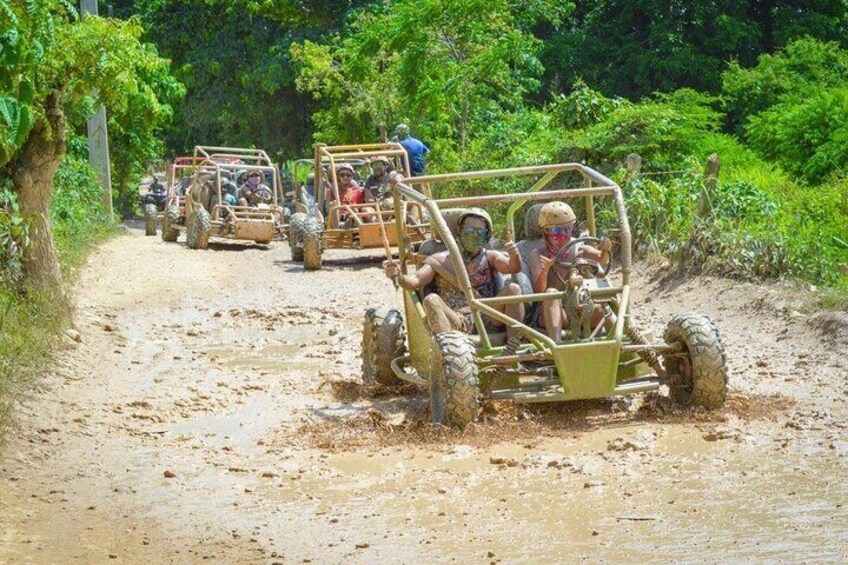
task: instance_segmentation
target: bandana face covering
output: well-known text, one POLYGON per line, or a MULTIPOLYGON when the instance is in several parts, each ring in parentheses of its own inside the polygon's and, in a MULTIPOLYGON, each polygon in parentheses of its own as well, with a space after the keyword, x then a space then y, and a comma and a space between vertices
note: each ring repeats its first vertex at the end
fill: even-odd
POLYGON ((571 236, 570 229, 568 232, 552 233, 548 233, 545 235, 546 239, 546 245, 548 252, 552 257, 571 241, 571 236))
POLYGON ((484 228, 477 228, 468 226, 461 229, 460 236, 460 243, 461 249, 466 257, 472 257, 482 249, 488 240, 488 230, 484 228))
POLYGON ((257 188, 260 183, 260 178, 255 176, 248 178, 248 185, 253 188, 257 188))

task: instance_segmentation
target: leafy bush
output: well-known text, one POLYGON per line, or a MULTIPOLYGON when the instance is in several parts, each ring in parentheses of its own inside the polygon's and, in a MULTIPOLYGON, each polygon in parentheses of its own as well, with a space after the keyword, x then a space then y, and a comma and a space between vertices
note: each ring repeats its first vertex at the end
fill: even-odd
POLYGON ((703 137, 718 128, 722 115, 711 107, 715 100, 711 97, 686 88, 670 94, 657 94, 639 103, 621 102, 602 120, 586 129, 575 138, 576 144, 584 150, 590 162, 599 164, 611 161, 620 162, 630 153, 638 153, 648 167, 663 170, 679 168, 680 162, 696 152, 703 137))
POLYGON ((808 37, 790 43, 782 50, 774 54, 761 55, 756 66, 749 69, 742 68, 737 62, 732 62, 722 76, 722 97, 732 125, 744 124, 749 117, 760 113, 784 100, 788 96, 797 100, 802 99, 812 90, 843 85, 848 81, 848 52, 834 42, 823 42, 808 37))
POLYGON ((777 162, 788 171, 811 182, 820 181, 829 174, 848 165, 848 86, 828 89, 812 89, 803 96, 787 98, 757 115, 750 117, 745 128, 750 144, 763 155, 777 162))
POLYGON ((63 269, 75 265, 80 257, 95 243, 99 241, 112 230, 112 224, 101 203, 102 191, 94 171, 85 158, 80 155, 79 143, 71 145, 72 150, 65 157, 54 179, 54 191, 51 211, 55 241, 63 269))

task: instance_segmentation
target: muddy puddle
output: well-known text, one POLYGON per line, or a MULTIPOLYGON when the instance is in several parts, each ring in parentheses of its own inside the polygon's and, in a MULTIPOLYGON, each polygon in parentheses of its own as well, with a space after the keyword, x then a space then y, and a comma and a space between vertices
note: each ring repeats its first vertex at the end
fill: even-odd
POLYGON ((848 488, 839 478, 845 472, 845 455, 813 446, 801 446, 788 452, 769 437, 775 428, 760 424, 755 432, 736 430, 720 433, 691 426, 635 426, 600 430, 526 446, 506 442, 482 448, 459 444, 446 448, 384 450, 329 454, 314 468, 261 491, 268 500, 301 508, 302 514, 294 523, 305 530, 320 530, 328 551, 355 541, 365 562, 370 547, 380 548, 373 555, 385 555, 394 538, 399 545, 391 555, 402 560, 415 558, 410 546, 420 548, 431 562, 460 562, 486 560, 532 563, 584 559, 595 561, 722 561, 730 555, 735 559, 784 560, 790 555, 819 562, 836 562, 843 557, 848 537, 848 512, 844 506, 848 488))

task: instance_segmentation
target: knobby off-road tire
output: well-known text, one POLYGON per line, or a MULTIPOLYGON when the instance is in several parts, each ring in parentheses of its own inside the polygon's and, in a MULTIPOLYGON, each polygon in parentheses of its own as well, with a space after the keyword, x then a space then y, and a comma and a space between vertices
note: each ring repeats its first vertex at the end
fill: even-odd
POLYGON ((728 379, 725 355, 718 330, 709 317, 689 312, 676 315, 669 323, 664 333, 664 339, 668 344, 680 343, 684 345, 684 357, 666 357, 666 372, 670 378, 669 387, 675 401, 684 406, 693 405, 712 409, 721 407, 725 403, 728 379))
POLYGON ((155 236, 157 233, 157 207, 153 204, 147 204, 144 206, 145 224, 145 236, 155 236))
POLYGON ((379 384, 390 386, 402 384, 401 380, 397 377, 391 367, 391 363, 395 358, 405 355, 406 349, 402 314, 398 310, 384 307, 374 307, 367 310, 365 315, 362 342, 362 372, 364 384, 369 385, 379 384))
POLYGON ((179 235, 179 230, 175 227, 179 220, 180 215, 178 206, 169 206, 166 210, 163 218, 162 235, 163 241, 170 242, 176 241, 179 235))
POLYGON ((207 249, 209 239, 211 232, 211 218, 208 212, 200 206, 196 206, 193 212, 193 217, 187 228, 187 244, 190 249, 207 249))
POLYGON ((433 337, 430 383, 430 396, 431 422, 459 427, 464 427, 475 419, 479 410, 478 369, 475 358, 475 350, 470 338, 467 334, 457 331, 441 332, 433 337))
POLYGON ((292 261, 303 261, 303 249, 302 244, 305 224, 309 221, 309 216, 305 213, 300 212, 293 214, 290 218, 289 239, 292 261))
POLYGON ((304 224, 303 239, 303 260, 305 269, 310 270, 316 270, 320 269, 322 264, 323 244, 323 238, 322 236, 323 228, 322 224, 313 218, 309 218, 309 221, 304 224))

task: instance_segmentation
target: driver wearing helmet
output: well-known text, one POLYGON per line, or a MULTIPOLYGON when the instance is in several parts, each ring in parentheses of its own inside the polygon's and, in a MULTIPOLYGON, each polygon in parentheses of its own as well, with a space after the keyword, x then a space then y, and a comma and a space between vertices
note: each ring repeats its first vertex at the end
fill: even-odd
MULTIPOLYGON (((482 209, 471 209, 459 219, 458 241, 465 268, 475 295, 485 298, 497 296, 519 296, 522 290, 516 283, 510 283, 502 286, 502 275, 516 274, 521 268, 521 259, 515 243, 509 240, 505 245, 506 253, 485 248, 491 237, 492 223, 488 214, 482 209)), ((456 330, 472 333, 476 330, 467 301, 455 274, 454 267, 447 250, 425 258, 424 265, 413 273, 401 275, 398 262, 394 261, 388 262, 385 273, 388 278, 399 277, 398 281, 401 287, 409 291, 421 289, 431 283, 435 283, 435 291, 424 298, 423 304, 431 331, 435 334, 447 331, 456 330)), ((524 304, 494 305, 497 309, 516 320, 522 320, 524 316, 524 304)), ((483 320, 487 328, 496 331, 503 328, 503 324, 484 316, 483 320)), ((512 328, 507 328, 508 338, 512 333, 512 328)))
POLYGON ((248 175, 246 182, 241 187, 240 191, 239 206, 254 206, 260 202, 261 192, 266 191, 269 195, 271 192, 270 188, 261 182, 262 174, 258 171, 251 171, 248 175))
MULTIPOLYGON (((602 238, 597 249, 591 246, 574 243, 567 249, 572 240, 577 238, 576 217, 571 207, 564 202, 554 201, 544 205, 539 213, 538 222, 543 235, 544 245, 531 253, 530 260, 531 279, 535 293, 550 292, 561 292, 557 287, 558 281, 553 280, 551 271, 554 266, 554 258, 559 254, 562 262, 572 262, 578 258, 584 258, 603 264, 608 261, 612 243, 608 238, 602 238)), ((558 343, 563 327, 569 326, 567 317, 561 300, 545 300, 537 311, 532 314, 532 323, 547 330, 548 335, 558 343)), ((568 283, 575 287, 582 285, 582 277, 575 274, 570 277, 568 283)))

